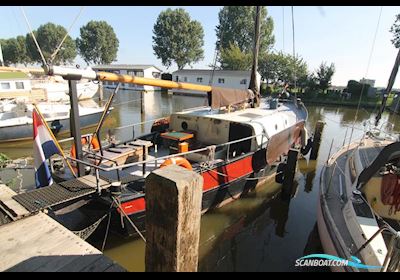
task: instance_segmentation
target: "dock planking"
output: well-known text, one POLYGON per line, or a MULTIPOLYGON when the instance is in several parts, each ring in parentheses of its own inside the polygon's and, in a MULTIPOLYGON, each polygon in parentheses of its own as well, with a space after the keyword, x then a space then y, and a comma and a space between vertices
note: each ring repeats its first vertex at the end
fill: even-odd
MULTIPOLYGON (((16 272, 21 271, 27 272, 42 271, 52 272, 58 271, 73 272, 83 271, 100 272, 107 271, 122 272, 127 271, 110 259, 105 256, 97 249, 80 238, 44 213, 41 212, 31 216, 24 217, 7 224, 0 226, 0 245, 2 249, 0 252, 0 271, 16 272)), ((9 200, 15 193, 4 185, 0 185, 1 195, 0 199, 9 200)), ((12 203, 12 206, 25 215, 20 205, 12 203)))

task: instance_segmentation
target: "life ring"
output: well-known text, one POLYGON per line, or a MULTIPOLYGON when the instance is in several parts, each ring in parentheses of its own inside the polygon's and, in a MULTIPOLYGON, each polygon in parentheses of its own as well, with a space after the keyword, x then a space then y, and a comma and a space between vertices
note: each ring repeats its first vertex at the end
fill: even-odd
MULTIPOLYGON (((91 138, 90 145, 92 150, 96 151, 100 149, 100 145, 98 140, 97 137, 90 137, 91 138)), ((71 156, 71 158, 76 158, 76 149, 75 144, 73 144, 70 152, 71 156)), ((82 145, 84 145, 88 143, 89 142, 88 139, 89 137, 82 137, 81 140, 82 145)))
POLYGON ((185 168, 189 170, 193 170, 192 166, 188 160, 182 157, 173 157, 175 158, 170 158, 166 160, 161 164, 160 168, 162 168, 172 164, 180 166, 185 168))

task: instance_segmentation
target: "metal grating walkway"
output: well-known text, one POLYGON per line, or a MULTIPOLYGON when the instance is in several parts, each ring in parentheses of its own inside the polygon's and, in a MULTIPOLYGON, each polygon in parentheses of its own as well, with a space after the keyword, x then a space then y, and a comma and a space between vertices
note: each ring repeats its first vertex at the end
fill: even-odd
POLYGON ((55 184, 25 193, 19 194, 11 197, 23 206, 30 212, 32 213, 66 202, 91 194, 96 192, 96 189, 77 180, 72 180, 70 181, 62 182, 61 185, 55 184))

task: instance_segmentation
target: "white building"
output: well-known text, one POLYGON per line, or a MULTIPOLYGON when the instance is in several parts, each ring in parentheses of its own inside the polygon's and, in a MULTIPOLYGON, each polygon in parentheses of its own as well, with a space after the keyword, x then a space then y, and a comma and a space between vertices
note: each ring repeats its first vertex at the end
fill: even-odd
MULTIPOLYGON (((101 71, 108 72, 125 75, 129 75, 139 77, 160 79, 162 70, 153 65, 146 65, 124 64, 110 64, 108 65, 99 65, 92 67, 95 71, 101 71)), ((161 90, 160 87, 156 87, 145 85, 146 86, 141 85, 137 85, 125 83, 122 83, 120 88, 125 89, 143 91, 156 91, 161 90)), ((118 83, 116 82, 108 82, 104 81, 103 83, 104 87, 115 88, 118 83)))
POLYGON ((0 92, 29 92, 31 89, 31 84, 30 79, 27 74, 20 72, 1 72, 0 75, 0 92))
MULTIPOLYGON (((214 74, 212 69, 181 69, 183 70, 178 70, 172 73, 172 77, 173 81, 181 82, 185 82, 204 85, 210 85, 211 76, 213 76, 211 86, 231 88, 240 89, 248 89, 251 75, 251 71, 220 70, 214 70, 214 74)), ((201 93, 197 91, 183 90, 172 90, 174 92, 183 93, 181 92, 190 93, 201 93)), ((260 88, 261 76, 257 71, 257 83, 260 88)))

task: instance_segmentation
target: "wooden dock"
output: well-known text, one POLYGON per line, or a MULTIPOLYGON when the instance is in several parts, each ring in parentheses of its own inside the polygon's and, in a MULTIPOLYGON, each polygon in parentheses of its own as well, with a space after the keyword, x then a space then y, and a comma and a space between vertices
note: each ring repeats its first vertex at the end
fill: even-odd
POLYGON ((0 198, 1 208, 11 212, 18 213, 18 219, 12 217, 12 222, 0 226, 0 271, 20 271, 27 272, 40 271, 78 272, 82 271, 93 272, 124 272, 126 270, 105 256, 97 249, 80 238, 60 224, 42 212, 32 215, 18 203, 11 198, 17 194, 4 185, 0 184, 0 198))

